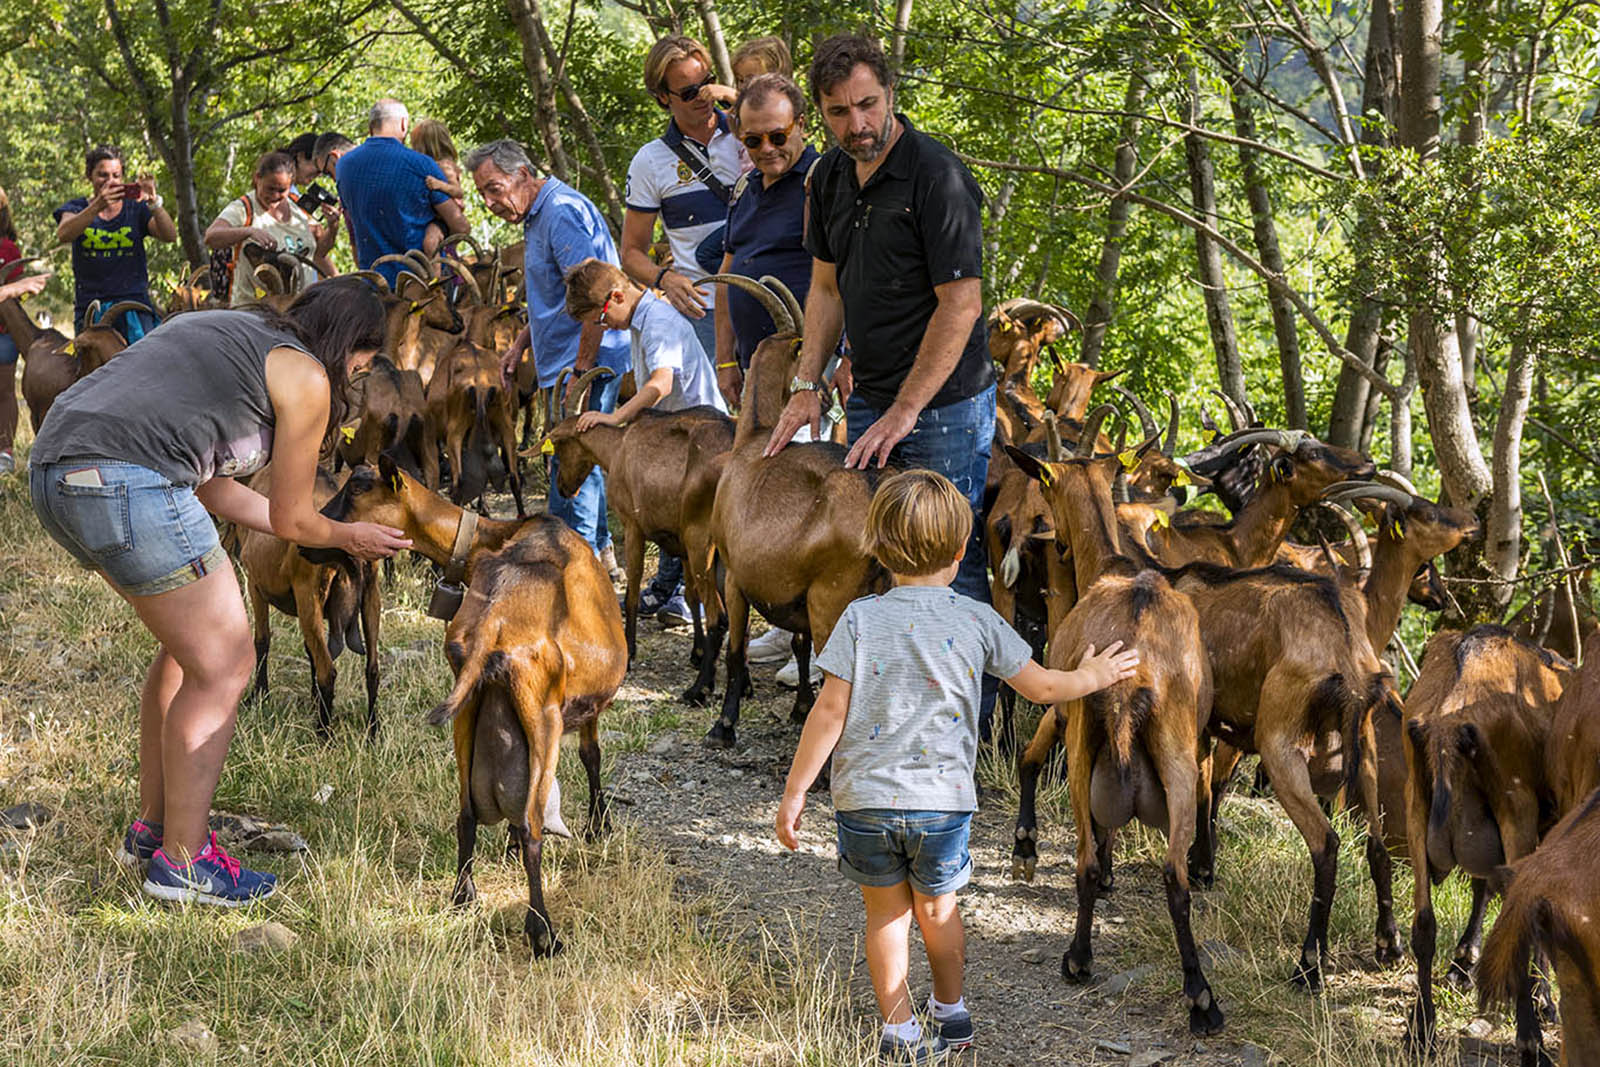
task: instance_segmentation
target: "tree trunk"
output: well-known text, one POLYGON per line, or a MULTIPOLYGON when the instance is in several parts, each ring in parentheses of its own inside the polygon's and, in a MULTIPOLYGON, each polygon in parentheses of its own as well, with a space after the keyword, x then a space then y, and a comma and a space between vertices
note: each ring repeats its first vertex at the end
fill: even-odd
MULTIPOLYGON (((1424 405, 1441 478, 1451 504, 1474 508, 1489 492, 1493 483, 1474 429, 1462 371, 1460 352, 1452 322, 1439 320, 1433 309, 1436 293, 1422 292, 1409 315, 1408 346, 1422 384, 1424 405)), ((1426 161, 1436 158, 1439 149, 1442 0, 1408 0, 1402 14, 1403 82, 1401 96, 1401 143, 1426 161)))
MULTIPOLYGON (((1130 202, 1120 196, 1111 198, 1107 213, 1107 228, 1096 273, 1094 295, 1085 314, 1080 360, 1092 367, 1098 366, 1105 334, 1114 308, 1121 252, 1131 208, 1130 202)), ((1137 115, 1141 109, 1147 88, 1142 63, 1135 63, 1131 70, 1123 107, 1124 115, 1114 161, 1114 183, 1120 191, 1132 181, 1137 163, 1137 145, 1140 123, 1137 115)))
MULTIPOLYGON (((1217 364, 1220 389, 1242 406, 1247 402, 1245 384, 1229 296, 1219 248, 1205 233, 1195 230, 1195 240, 1199 280, 1202 287, 1209 331, 1217 364)), ((1195 217, 1214 230, 1218 227, 1213 168, 1207 140, 1192 131, 1186 137, 1186 155, 1195 217)), ((1190 98, 1190 125, 1201 126, 1201 100, 1197 74, 1192 64, 1188 71, 1190 98)))
POLYGON ((544 147, 551 171, 557 178, 570 183, 572 179, 571 166, 564 149, 555 102, 555 91, 542 43, 543 23, 539 0, 504 0, 519 37, 524 67, 534 96, 534 121, 544 147))
POLYGON ((537 25, 540 43, 568 109, 569 120, 576 129, 590 157, 591 164, 580 169, 598 185, 604 205, 604 212, 614 232, 620 235, 624 212, 624 205, 613 178, 603 149, 596 134, 590 115, 568 74, 564 58, 557 50, 542 18, 537 25))
MULTIPOLYGON (((1362 104, 1362 115, 1393 121, 1397 115, 1399 82, 1392 9, 1388 0, 1373 0, 1365 59, 1362 104)), ((1372 433, 1365 421, 1371 384, 1351 367, 1341 366, 1330 417, 1328 441, 1348 448, 1372 433)), ((1345 347, 1363 362, 1372 366, 1384 320, 1384 307, 1364 294, 1357 296, 1347 329, 1345 347)), ((1358 277, 1372 243, 1364 235, 1370 232, 1370 218, 1357 219, 1353 252, 1357 259, 1358 277)), ((1365 146, 1381 146, 1387 139, 1380 122, 1368 121, 1363 128, 1360 142, 1365 146)))
MULTIPOLYGON (((1522 340, 1513 341, 1504 392, 1497 417, 1493 447, 1493 490, 1490 498, 1484 543, 1484 561, 1491 575, 1504 580, 1514 578, 1521 559, 1523 514, 1520 480, 1520 444, 1529 405, 1535 360, 1531 351, 1522 340)), ((1491 586, 1486 595, 1502 613, 1514 590, 1509 586, 1491 586)))
POLYGON ((727 86, 733 86, 735 81, 728 50, 718 14, 713 0, 695 0, 696 7, 700 15, 705 31, 707 44, 720 82, 727 86))
POLYGON ((891 72, 897 76, 903 69, 906 40, 912 14, 913 0, 896 0, 895 17, 891 42, 891 72))
MULTIPOLYGON (((1481 143, 1486 123, 1487 67, 1487 54, 1480 50, 1473 53, 1465 65, 1462 82, 1462 87, 1467 113, 1457 141, 1463 147, 1474 147, 1481 143)), ((1475 375, 1477 347, 1480 332, 1478 321, 1465 311, 1456 314, 1456 327, 1461 354, 1463 379, 1466 385, 1469 402, 1475 401, 1477 392, 1475 375)), ((1475 14, 1480 4, 1469 0, 1459 18, 1463 21, 1475 14)))
MULTIPOLYGON (((1268 297, 1279 354, 1287 422, 1290 428, 1309 430, 1294 307, 1284 296, 1269 290, 1268 297)), ((1256 151, 1241 143, 1238 150, 1246 195, 1251 210, 1254 239, 1262 264, 1275 273, 1285 275, 1285 267, 1277 235, 1270 194, 1258 164, 1256 151)), ((1235 83, 1230 100, 1236 133, 1241 140, 1252 141, 1256 139, 1255 119, 1241 86, 1235 83)))
POLYGON ((172 212, 185 258, 191 268, 197 269, 208 261, 204 246, 193 163, 194 151, 189 111, 189 95, 181 81, 175 81, 170 97, 171 139, 153 138, 164 156, 172 179, 176 210, 172 212))

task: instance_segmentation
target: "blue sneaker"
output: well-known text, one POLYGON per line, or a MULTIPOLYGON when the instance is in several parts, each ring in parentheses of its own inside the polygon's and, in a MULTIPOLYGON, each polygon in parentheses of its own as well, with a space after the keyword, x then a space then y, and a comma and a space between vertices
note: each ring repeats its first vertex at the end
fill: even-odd
POLYGON ((146 894, 162 900, 203 903, 227 907, 239 907, 269 897, 276 889, 277 877, 273 874, 243 869, 238 862, 219 848, 213 832, 206 847, 186 868, 173 863, 160 848, 151 857, 143 888, 146 894))
POLYGON ((668 628, 692 625, 693 619, 690 609, 684 597, 680 591, 666 601, 658 611, 656 617, 659 622, 668 628))
POLYGON ((942 1062, 950 1049, 943 1038, 925 1033, 918 1042, 912 1042, 886 1034, 881 1035, 878 1056, 880 1062, 899 1064, 932 1064, 942 1062))
POLYGON ((931 1016, 931 1026, 934 1033, 943 1040, 950 1051, 959 1051, 967 1048, 973 1043, 974 1031, 970 1012, 964 1009, 941 1019, 936 1016, 931 1016))
POLYGON ((146 865, 163 843, 163 831, 160 823, 150 824, 136 818, 128 829, 114 856, 115 861, 125 867, 134 868, 146 865))

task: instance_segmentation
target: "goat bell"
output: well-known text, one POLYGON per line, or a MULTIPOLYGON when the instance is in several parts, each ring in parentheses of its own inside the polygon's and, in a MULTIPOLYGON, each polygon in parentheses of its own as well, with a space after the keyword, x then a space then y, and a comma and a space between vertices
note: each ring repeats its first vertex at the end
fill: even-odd
POLYGON ((429 617, 449 622, 459 610, 464 600, 465 588, 458 582, 449 582, 441 578, 437 582, 431 595, 427 611, 429 617))

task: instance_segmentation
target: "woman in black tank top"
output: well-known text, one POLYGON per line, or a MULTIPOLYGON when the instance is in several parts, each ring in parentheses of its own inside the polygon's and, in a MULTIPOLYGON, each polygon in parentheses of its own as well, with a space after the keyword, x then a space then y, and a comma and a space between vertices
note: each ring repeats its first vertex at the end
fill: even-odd
POLYGON ((364 281, 338 280, 313 285, 283 314, 247 311, 192 312, 175 318, 63 393, 42 426, 29 469, 34 507, 47 531, 79 561, 101 573, 161 644, 141 692, 140 813, 125 835, 118 858, 129 864, 148 863, 144 889, 154 897, 235 906, 273 893, 276 876, 243 869, 217 846, 207 827, 210 804, 235 724, 237 702, 251 674, 255 650, 240 591, 207 513, 305 546, 336 547, 362 559, 383 558, 410 544, 399 530, 373 524, 335 522, 317 512, 312 495, 319 456, 338 424, 333 417, 350 370, 365 365, 382 341, 383 307, 364 281), (274 467, 270 500, 230 477, 259 469, 269 457, 274 467))

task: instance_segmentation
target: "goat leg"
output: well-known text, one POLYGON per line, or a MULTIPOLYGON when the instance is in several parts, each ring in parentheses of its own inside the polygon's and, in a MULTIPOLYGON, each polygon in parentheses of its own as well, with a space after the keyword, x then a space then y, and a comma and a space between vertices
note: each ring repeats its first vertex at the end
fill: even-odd
MULTIPOLYGON (((1552 1062, 1542 1047, 1541 1013, 1536 1002, 1536 987, 1541 980, 1532 965, 1519 977, 1515 1005, 1516 1037, 1515 1043, 1519 1054, 1519 1067, 1551 1067, 1552 1062)), ((1547 982, 1544 993, 1549 996, 1547 982)), ((1534 956, 1540 955, 1536 950, 1534 956)))
POLYGON ((601 758, 598 727, 598 713, 580 726, 579 756, 586 773, 589 792, 589 819, 586 837, 593 840, 610 833, 609 803, 601 782, 601 758))
POLYGON ((1450 966, 1442 977, 1447 984, 1463 992, 1470 990, 1473 984, 1472 973, 1481 953, 1488 898, 1488 884, 1486 879, 1471 877, 1472 900, 1466 925, 1453 951, 1450 966))
MULTIPOLYGON (((1427 857, 1426 838, 1430 812, 1431 777, 1411 731, 1406 729, 1402 734, 1407 774, 1406 797, 1406 825, 1408 852, 1413 870, 1413 896, 1414 916, 1410 934, 1412 950, 1416 961, 1417 996, 1408 1013, 1404 1037, 1407 1048, 1417 1058, 1428 1056, 1434 1051, 1436 1018, 1432 987, 1437 927, 1431 892, 1430 865, 1427 857)), ((1487 896, 1481 896, 1475 879, 1473 912, 1481 916, 1480 908, 1487 896)))
POLYGON ((379 731, 379 720, 377 710, 377 696, 380 678, 379 647, 381 616, 381 597, 378 582, 377 568, 369 563, 362 567, 363 581, 361 616, 362 641, 365 647, 365 676, 367 697, 368 731, 368 742, 376 742, 379 731))
MULTIPOLYGON (((1277 799, 1305 840, 1313 866, 1314 882, 1307 932, 1292 979, 1295 984, 1313 992, 1320 989, 1328 942, 1328 927, 1336 881, 1338 837, 1317 802, 1306 761, 1291 739, 1275 738, 1261 746, 1260 756, 1277 799)), ((1294 696, 1283 692, 1285 686, 1270 672, 1262 690, 1262 707, 1293 706, 1294 696)))
POLYGON ((1092 974, 1092 947, 1091 942, 1094 907, 1100 884, 1098 852, 1101 838, 1105 831, 1093 818, 1090 792, 1094 753, 1090 744, 1088 718, 1081 701, 1069 706, 1067 733, 1069 790, 1075 824, 1078 829, 1076 887, 1078 904, 1074 937, 1062 960, 1061 971, 1063 979, 1072 984, 1083 984, 1092 974))
POLYGON ((1191 895, 1186 870, 1188 853, 1196 831, 1197 820, 1196 799, 1200 772, 1194 761, 1192 749, 1169 753, 1159 770, 1167 801, 1168 847, 1163 873, 1169 911, 1179 952, 1185 999, 1189 1007, 1189 1025, 1191 1033, 1205 1036, 1223 1029, 1225 1020, 1202 969, 1191 927, 1191 895))
POLYGON ((794 631, 791 641, 791 649, 799 669, 795 699, 789 716, 791 724, 803 725, 814 702, 815 696, 810 677, 810 661, 812 649, 812 639, 809 632, 803 629, 794 631))
POLYGON ((468 796, 464 792, 456 826, 458 851, 457 862, 457 877, 451 900, 453 907, 465 907, 476 899, 476 889, 473 879, 472 870, 477 834, 477 821, 468 796))
POLYGON ((1243 756, 1241 750, 1224 741, 1218 741, 1214 746, 1212 759, 1213 763, 1209 810, 1207 840, 1209 868, 1214 872, 1216 857, 1220 844, 1217 823, 1220 807, 1243 756))
POLYGON ((256 581, 251 581, 249 589, 255 637, 254 646, 256 661, 256 670, 254 686, 251 695, 252 700, 264 699, 268 694, 268 662, 271 638, 269 608, 265 597, 258 588, 256 581))
POLYGON ((624 564, 626 576, 625 605, 625 634, 630 667, 637 655, 636 634, 644 561, 645 545, 641 530, 636 525, 628 524, 623 529, 624 549, 624 564))
POLYGON ((1189 882, 1206 889, 1214 886, 1215 822, 1211 777, 1214 760, 1208 748, 1210 742, 1202 736, 1198 743, 1197 762, 1199 773, 1196 784, 1196 833, 1190 848, 1187 862, 1189 882))
POLYGON ((330 661, 326 669, 329 677, 324 681, 318 668, 317 657, 314 650, 308 645, 306 650, 312 681, 313 699, 316 711, 316 731, 320 739, 327 741, 331 738, 332 728, 332 711, 336 673, 330 661))
POLYGON ((1112 863, 1116 830, 1109 828, 1098 839, 1097 858, 1100 874, 1099 895, 1109 895, 1113 892, 1115 884, 1112 863))
POLYGON ((750 684, 748 665, 746 657, 749 617, 749 606, 741 590, 730 580, 725 595, 728 615, 729 631, 727 650, 727 684, 721 715, 706 734, 705 742, 709 747, 732 748, 736 742, 736 731, 742 698, 750 684))
POLYGON ((1020 799, 1014 835, 1011 876, 1013 880, 1033 881, 1037 865, 1037 830, 1036 797, 1041 770, 1060 739, 1064 718, 1057 706, 1046 709, 1028 746, 1019 756, 1017 761, 1020 799))
POLYGON ((698 668, 703 660, 705 653, 706 634, 702 619, 702 605, 699 585, 691 572, 686 577, 684 584, 684 597, 691 617, 692 635, 690 662, 691 667, 698 668))
POLYGON ((1374 958, 1380 966, 1396 964, 1404 955, 1394 915, 1392 861, 1383 838, 1378 776, 1376 732, 1370 707, 1358 725, 1361 735, 1360 750, 1363 754, 1357 774, 1361 805, 1365 818, 1367 832, 1366 855, 1369 871, 1374 886, 1377 909, 1374 943, 1374 958))
POLYGON ((542 837, 534 833, 529 824, 524 823, 513 830, 521 849, 523 863, 528 882, 528 909, 524 924, 524 931, 536 957, 551 957, 563 951, 564 945, 556 934, 545 904, 542 892, 542 837))

